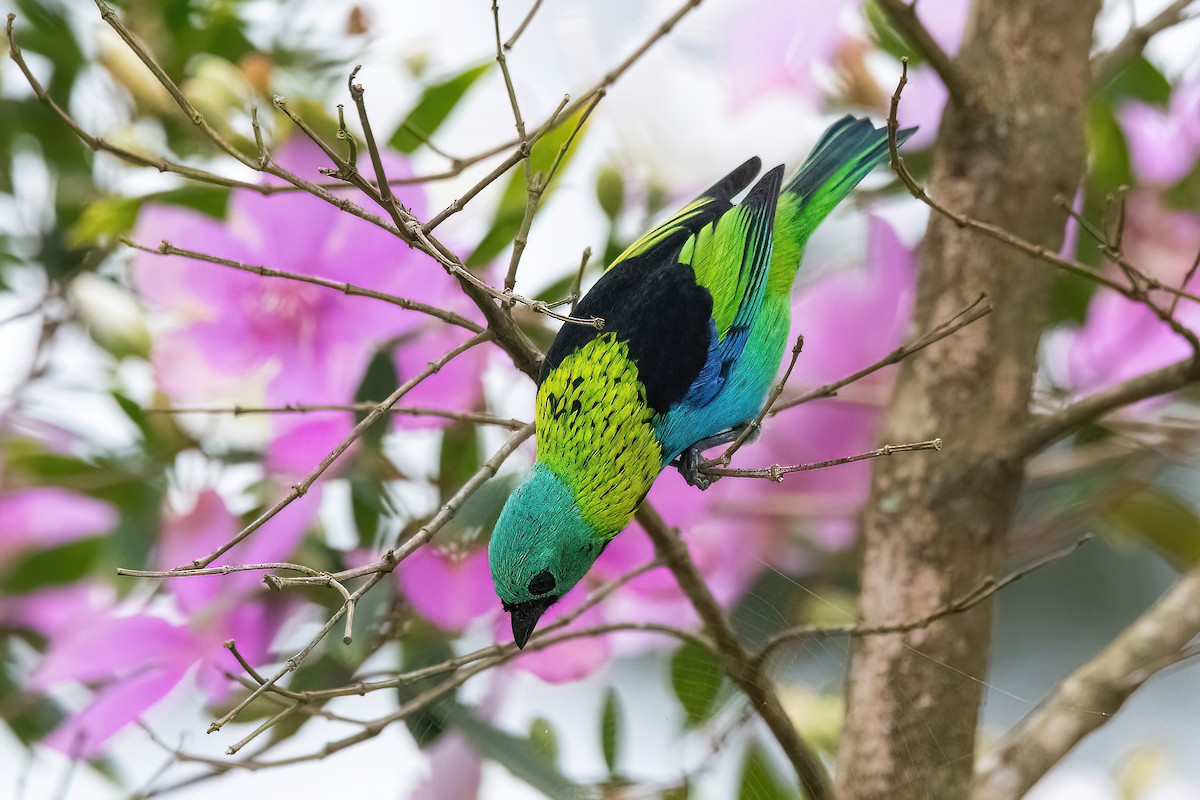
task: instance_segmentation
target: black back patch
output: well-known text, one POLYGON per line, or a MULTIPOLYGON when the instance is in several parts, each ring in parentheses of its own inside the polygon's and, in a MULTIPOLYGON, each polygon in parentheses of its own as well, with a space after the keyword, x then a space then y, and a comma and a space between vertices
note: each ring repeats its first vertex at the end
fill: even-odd
POLYGON ((676 262, 673 251, 669 259, 663 258, 661 249, 655 247, 655 252, 633 257, 607 272, 579 303, 575 311, 577 317, 601 317, 605 320, 603 329, 567 323, 560 330, 544 360, 539 382, 567 356, 600 335, 611 334, 628 344, 630 354, 646 391, 648 405, 659 414, 665 414, 670 406, 682 399, 701 372, 708 356, 713 300, 708 290, 697 284, 691 266, 676 262))

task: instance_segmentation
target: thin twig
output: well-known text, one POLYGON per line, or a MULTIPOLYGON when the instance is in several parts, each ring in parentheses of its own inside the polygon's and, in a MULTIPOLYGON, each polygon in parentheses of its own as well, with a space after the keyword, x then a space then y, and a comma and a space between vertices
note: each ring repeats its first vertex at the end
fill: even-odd
POLYGON ((1166 311, 1150 300, 1146 289, 1159 290, 1200 302, 1200 297, 1164 284, 1129 264, 1121 255, 1106 247, 1104 252, 1130 276, 1136 274, 1142 285, 1127 287, 1080 262, 1066 258, 1041 245, 1033 244, 1000 227, 976 220, 954 211, 930 197, 911 175, 899 154, 897 136, 899 125, 897 118, 900 96, 907 83, 907 59, 902 59, 902 73, 892 97, 887 125, 891 167, 913 196, 960 227, 977 231, 1017 249, 1041 261, 1082 277, 1117 292, 1128 299, 1146 306, 1175 332, 1186 340, 1200 360, 1200 339, 1191 331, 1180 324, 1166 311))
POLYGON ((768 479, 778 483, 782 482, 785 475, 814 470, 871 459, 888 456, 898 453, 928 450, 941 450, 943 441, 939 438, 926 441, 895 445, 885 445, 869 452, 814 463, 787 465, 775 464, 769 467, 753 469, 748 468, 708 467, 701 468, 703 472, 712 476, 768 479))
POLYGON ((504 51, 510 51, 524 32, 542 6, 543 0, 535 0, 530 10, 512 35, 503 45, 504 51))
POLYGON ((907 622, 869 626, 858 624, 834 627, 805 625, 792 627, 774 634, 754 658, 763 666, 775 650, 785 643, 801 638, 847 635, 852 636, 867 636, 904 633, 926 627, 944 617, 965 612, 1023 577, 1048 565, 1071 555, 1093 538, 1090 533, 1082 536, 1069 546, 1053 552, 998 579, 988 576, 972 591, 944 605, 931 613, 907 622))
POLYGON ((255 159, 246 154, 229 142, 205 120, 202 114, 194 107, 181 90, 141 43, 120 20, 110 6, 103 0, 94 0, 104 21, 124 40, 126 44, 152 72, 158 81, 169 93, 178 106, 188 118, 193 123, 213 142, 223 151, 248 167, 257 169, 258 165, 255 159))
MULTIPOLYGON (((564 159, 566 154, 598 102, 603 97, 603 93, 598 93, 580 115, 567 139, 560 147, 548 171, 530 177, 527 183, 527 203, 518 231, 513 241, 513 247, 504 285, 506 292, 512 292, 515 286, 518 267, 526 247, 533 219, 539 208, 544 195, 564 159)), ((566 105, 568 98, 564 98, 562 106, 566 105)), ((528 168, 530 163, 527 158, 525 163, 528 168)))
POLYGON ((180 567, 178 571, 187 571, 206 567, 278 514, 284 508, 305 494, 315 481, 373 424, 405 395, 451 360, 472 347, 492 339, 491 332, 484 332, 451 349, 401 385, 383 402, 371 410, 325 458, 299 482, 293 484, 289 493, 228 541, 206 556, 180 567))
MULTIPOLYGON (((358 413, 369 411, 380 403, 375 401, 363 401, 346 404, 305 404, 297 403, 280 406, 242 406, 238 405, 223 407, 144 407, 139 410, 143 413, 175 415, 202 414, 241 416, 251 414, 303 414, 335 411, 339 412, 358 413)), ((456 421, 501 427, 516 431, 529 423, 525 421, 478 412, 462 412, 423 407, 392 407, 387 413, 394 416, 434 417, 456 421)))
POLYGON ((1152 37, 1169 27, 1195 19, 1198 15, 1185 13, 1195 0, 1175 0, 1158 14, 1142 25, 1132 27, 1114 47, 1093 57, 1090 65, 1094 80, 1102 78, 1142 52, 1152 37))
POLYGON ((776 403, 768 415, 773 416, 787 409, 818 399, 836 396, 841 389, 887 367, 898 363, 909 356, 951 335, 991 313, 992 307, 986 301, 986 295, 981 295, 953 316, 922 335, 904 344, 878 361, 842 379, 807 392, 800 396, 776 403))
POLYGON ((965 103, 974 99, 971 92, 974 87, 963 72, 956 67, 951 58, 940 46, 917 16, 916 9, 916 0, 878 0, 878 4, 906 40, 913 45, 938 74, 951 96, 965 103))
POLYGON ((485 330, 482 326, 454 312, 418 301, 381 292, 347 282, 335 281, 314 276, 245 263, 175 246, 164 239, 156 249, 122 237, 119 241, 126 246, 145 253, 166 256, 176 256, 219 265, 267 278, 274 278, 301 282, 334 290, 346 295, 370 298, 433 317, 478 334, 485 330))
POLYGON ((728 466, 739 449, 755 435, 760 428, 767 414, 772 410, 782 393, 793 371, 804 346, 804 335, 797 335, 796 340, 792 349, 790 359, 783 375, 770 392, 756 417, 744 428, 738 436, 720 456, 709 466, 714 467, 721 467, 728 466))

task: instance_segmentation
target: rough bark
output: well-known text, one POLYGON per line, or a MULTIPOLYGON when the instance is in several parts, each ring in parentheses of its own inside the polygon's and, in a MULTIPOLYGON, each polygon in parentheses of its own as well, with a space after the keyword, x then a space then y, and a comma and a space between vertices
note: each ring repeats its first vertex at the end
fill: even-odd
MULTIPOLYGON (((1030 392, 1050 276, 1049 268, 935 214, 921 252, 914 329, 924 330, 987 292, 996 312, 949 341, 938 343, 903 363, 881 440, 912 441, 941 436, 946 446, 940 456, 876 461, 870 501, 865 513, 861 611, 866 626, 882 625, 919 617, 976 588, 996 567, 1023 478, 1020 464, 1002 467, 992 454, 1028 422, 1030 392)), ((975 0, 965 39, 953 67, 969 79, 968 91, 947 105, 936 149, 930 193, 949 207, 1055 249, 1061 244, 1065 218, 1052 206, 1055 195, 1072 196, 1083 172, 1084 106, 1090 81, 1088 58, 1099 0, 975 0)), ((915 798, 957 800, 969 796, 982 684, 988 660, 991 608, 987 601, 971 611, 906 634, 865 638, 855 643, 847 697, 847 716, 838 754, 836 795, 843 800, 915 798)))

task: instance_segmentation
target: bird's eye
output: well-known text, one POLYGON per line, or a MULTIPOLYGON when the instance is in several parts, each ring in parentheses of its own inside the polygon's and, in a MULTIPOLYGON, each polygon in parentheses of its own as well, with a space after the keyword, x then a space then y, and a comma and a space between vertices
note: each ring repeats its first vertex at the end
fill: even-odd
POLYGON ((531 595, 542 595, 551 591, 555 588, 556 582, 554 576, 548 571, 542 571, 533 577, 530 582, 528 588, 531 595))

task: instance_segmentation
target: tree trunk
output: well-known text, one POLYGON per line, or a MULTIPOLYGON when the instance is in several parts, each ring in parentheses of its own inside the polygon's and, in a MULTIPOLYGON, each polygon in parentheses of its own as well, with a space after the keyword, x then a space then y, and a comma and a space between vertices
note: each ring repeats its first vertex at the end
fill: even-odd
MULTIPOLYGON (((1002 467, 988 454, 1027 423, 1032 380, 1052 268, 934 214, 921 252, 914 330, 932 329, 986 291, 995 313, 903 362, 881 440, 893 442, 943 438, 942 453, 876 460, 870 501, 865 511, 861 611, 866 626, 914 620, 971 591, 996 570, 1023 477, 1022 470, 1002 467)), ((945 111, 935 152, 930 194, 948 207, 1054 249, 1060 246, 1066 216, 1052 204, 1055 195, 1074 195, 1084 164, 1084 111, 1090 80, 1088 58, 1099 0, 974 0, 964 43, 953 66, 967 79, 969 97, 953 99, 945 111)), ((855 643, 847 695, 847 715, 838 755, 836 795, 842 800, 876 799, 961 800, 969 795, 982 684, 989 656, 991 606, 986 603, 905 635, 867 637, 855 643)))

